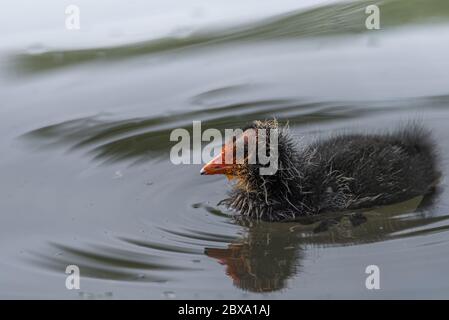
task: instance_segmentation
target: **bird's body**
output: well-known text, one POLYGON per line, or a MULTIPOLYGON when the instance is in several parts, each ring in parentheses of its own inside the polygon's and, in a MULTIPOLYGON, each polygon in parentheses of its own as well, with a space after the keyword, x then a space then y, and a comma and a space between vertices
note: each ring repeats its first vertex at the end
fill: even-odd
MULTIPOLYGON (((439 178, 435 148, 429 133, 418 125, 412 124, 387 134, 358 134, 338 135, 322 140, 318 140, 307 146, 299 147, 284 129, 280 129, 278 142, 279 154, 278 171, 273 175, 260 175, 258 170, 260 166, 247 164, 239 167, 237 175, 239 179, 229 197, 223 202, 245 216, 271 221, 291 220, 300 217, 332 212, 360 209, 396 203, 429 193, 439 178)), ((277 122, 258 122, 254 127, 264 129, 277 127, 277 122)))

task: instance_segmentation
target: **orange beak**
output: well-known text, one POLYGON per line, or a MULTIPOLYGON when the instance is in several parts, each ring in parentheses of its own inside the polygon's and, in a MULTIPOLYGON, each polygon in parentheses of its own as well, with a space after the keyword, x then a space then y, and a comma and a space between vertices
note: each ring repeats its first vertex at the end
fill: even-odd
MULTIPOLYGON (((203 167, 200 172, 202 176, 203 175, 225 174, 230 180, 235 177, 236 170, 239 166, 236 162, 235 146, 236 146, 237 142, 230 141, 224 145, 220 154, 214 158, 203 167)), ((250 136, 255 134, 253 131, 245 131, 242 136, 238 138, 242 142, 247 144, 250 136)))
POLYGON ((211 161, 204 165, 200 172, 201 175, 205 175, 224 174, 228 176, 232 176, 232 174, 235 168, 235 165, 231 163, 232 164, 226 164, 225 161, 225 152, 223 148, 223 151, 217 156, 211 160, 211 161))

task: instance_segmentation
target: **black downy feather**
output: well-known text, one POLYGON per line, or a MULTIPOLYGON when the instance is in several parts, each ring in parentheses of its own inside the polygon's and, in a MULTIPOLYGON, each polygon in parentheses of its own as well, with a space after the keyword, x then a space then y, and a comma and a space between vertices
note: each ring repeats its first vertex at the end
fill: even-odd
POLYGON ((290 136, 286 127, 279 128, 277 121, 255 121, 251 127, 257 129, 278 129, 278 171, 273 175, 260 175, 259 171, 260 165, 246 163, 240 168, 239 181, 231 192, 229 198, 222 203, 248 217, 270 221, 288 221, 299 217, 315 215, 327 212, 334 212, 372 207, 396 203, 429 193, 435 185, 440 175, 437 169, 437 154, 429 132, 417 124, 410 124, 394 132, 383 134, 359 134, 337 135, 324 140, 319 140, 307 146, 299 147, 290 136))

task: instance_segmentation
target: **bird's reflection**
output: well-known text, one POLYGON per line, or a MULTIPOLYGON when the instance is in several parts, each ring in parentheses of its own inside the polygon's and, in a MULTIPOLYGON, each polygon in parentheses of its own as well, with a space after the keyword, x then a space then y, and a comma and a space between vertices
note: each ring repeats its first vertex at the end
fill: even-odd
MULTIPOLYGON (((146 239, 119 237, 119 242, 112 244, 89 243, 85 244, 66 244, 51 243, 45 252, 37 251, 26 257, 28 261, 59 273, 64 271, 67 265, 76 264, 82 271, 84 277, 119 281, 163 283, 174 280, 178 276, 187 272, 202 272, 203 266, 198 264, 203 253, 225 265, 226 273, 237 288, 247 291, 260 293, 278 291, 287 287, 288 280, 294 276, 301 276, 303 262, 312 248, 321 247, 357 245, 364 243, 384 241, 447 231, 449 227, 449 215, 432 216, 432 199, 419 197, 409 201, 391 206, 374 209, 366 212, 331 214, 318 218, 286 223, 261 222, 244 220, 236 221, 242 226, 244 233, 239 237, 187 229, 181 231, 165 230, 170 237, 172 243, 161 243, 146 239), (204 250, 204 242, 210 243, 204 250)), ((194 205, 217 215, 222 215, 215 207, 199 205, 194 205)), ((228 222, 229 216, 222 216, 228 222)))
POLYGON ((442 221, 447 220, 449 216, 428 216, 426 208, 433 199, 418 197, 409 201, 368 211, 355 213, 346 213, 338 215, 327 215, 325 219, 305 220, 292 223, 276 223, 241 221, 246 230, 245 235, 225 248, 205 248, 205 254, 226 266, 226 273, 232 280, 235 286, 246 291, 257 292, 266 292, 275 291, 285 288, 288 279, 301 272, 301 261, 307 253, 308 249, 316 247, 343 246, 382 241, 413 236, 449 229, 449 225, 437 225, 442 221))
POLYGON ((282 225, 262 223, 258 223, 249 227, 248 234, 238 242, 229 244, 227 248, 223 249, 217 248, 205 248, 206 255, 215 258, 222 264, 226 265, 226 272, 232 279, 234 284, 238 287, 249 291, 262 292, 276 291, 285 287, 287 279, 292 275, 297 273, 300 266, 298 264, 302 257, 302 250, 294 232, 279 232, 279 227, 284 227, 288 230, 288 225, 282 225))

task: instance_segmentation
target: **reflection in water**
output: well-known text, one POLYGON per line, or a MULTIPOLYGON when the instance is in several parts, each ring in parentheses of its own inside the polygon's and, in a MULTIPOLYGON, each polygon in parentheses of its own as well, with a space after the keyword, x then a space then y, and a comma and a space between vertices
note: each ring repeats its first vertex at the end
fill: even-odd
POLYGON ((226 266, 226 272, 236 287, 253 292, 267 292, 280 290, 286 287, 286 280, 300 273, 301 262, 310 247, 321 247, 355 245, 362 243, 384 241, 438 232, 449 231, 449 225, 425 228, 423 227, 449 219, 449 215, 436 217, 429 217, 423 210, 436 195, 432 195, 423 201, 423 197, 417 197, 409 201, 364 212, 329 215, 321 217, 314 221, 300 221, 296 223, 279 223, 242 221, 247 228, 245 236, 230 244, 225 248, 205 248, 205 254, 216 259, 220 263, 226 266), (320 228, 325 224, 327 228, 320 228))
POLYGON ((282 225, 286 230, 279 232, 279 225, 275 223, 256 223, 249 227, 247 236, 234 243, 229 244, 226 249, 214 248, 205 248, 205 254, 218 260, 221 264, 226 265, 226 274, 232 278, 234 285, 242 289, 254 292, 267 292, 279 290, 286 286, 286 280, 299 272, 299 265, 304 253, 297 238, 297 234, 293 232, 288 232, 288 225, 282 225))
POLYGON ((83 277, 124 281, 155 282, 165 282, 171 279, 166 275, 162 275, 160 271, 176 271, 199 270, 198 268, 188 267, 171 263, 160 256, 131 250, 120 249, 103 245, 90 245, 85 248, 77 248, 61 244, 50 243, 51 251, 57 251, 57 253, 52 255, 34 252, 30 258, 32 262, 43 267, 48 270, 52 270, 59 273, 64 272, 67 266, 73 264, 78 266, 82 272, 83 277))
POLYGON ((170 144, 170 133, 177 128, 192 129, 192 121, 202 120, 202 131, 211 128, 220 129, 242 127, 257 119, 266 119, 276 117, 280 122, 287 121, 292 126, 327 122, 339 120, 347 120, 375 113, 401 111, 410 112, 421 109, 425 104, 428 111, 432 108, 446 108, 449 104, 449 96, 440 96, 389 101, 365 102, 307 102, 290 99, 265 100, 257 101, 243 101, 216 106, 215 102, 224 94, 229 95, 231 91, 239 90, 240 86, 222 88, 202 93, 192 98, 192 103, 205 109, 171 115, 121 120, 114 120, 98 117, 91 117, 71 120, 37 129, 27 133, 23 137, 25 141, 32 140, 39 143, 39 147, 69 147, 72 151, 80 149, 87 149, 90 156, 95 160, 109 163, 130 160, 134 163, 142 163, 149 160, 168 156, 170 147, 175 143, 170 144))
MULTIPOLYGON (((178 226, 159 230, 177 239, 164 238, 164 244, 154 240, 125 237, 118 238, 125 249, 102 245, 83 247, 51 244, 52 251, 59 251, 57 255, 35 253, 32 260, 45 268, 60 272, 69 264, 77 264, 83 271, 83 275, 90 278, 142 282, 163 282, 176 280, 175 271, 192 272, 200 270, 193 262, 204 254, 217 260, 226 267, 226 271, 236 287, 253 292, 265 292, 276 291, 286 288, 288 279, 296 275, 301 275, 301 261, 305 259, 310 248, 321 247, 355 245, 447 231, 449 225, 440 223, 447 220, 449 216, 432 216, 427 209, 435 197, 415 198, 407 202, 364 212, 328 215, 310 220, 303 220, 292 223, 273 223, 238 221, 238 225, 244 230, 244 236, 238 237, 208 232, 203 228, 179 230, 178 226)), ((449 96, 444 96, 359 103, 335 102, 319 102, 309 103, 292 99, 279 99, 255 101, 241 101, 216 106, 222 96, 238 98, 239 85, 204 92, 192 98, 190 102, 205 109, 167 116, 120 120, 101 119, 96 117, 72 120, 33 130, 23 136, 25 141, 31 140, 47 147, 68 147, 72 150, 87 149, 94 160, 105 162, 129 161, 137 163, 166 156, 171 146, 168 142, 170 133, 175 128, 191 129, 192 120, 203 120, 203 130, 210 128, 222 129, 242 126, 251 121, 276 116, 280 121, 288 120, 291 126, 367 116, 371 113, 418 110, 423 104, 429 109, 446 109, 449 104, 449 96)), ((190 206, 196 209, 205 210, 218 218, 228 221, 237 221, 210 204, 196 203, 190 206)))
POLYGON ((360 0, 353 3, 342 2, 329 4, 319 7, 269 18, 252 24, 222 30, 197 32, 186 37, 170 37, 116 47, 109 47, 89 49, 51 51, 35 54, 19 54, 13 57, 13 65, 16 71, 20 71, 24 73, 34 73, 89 62, 121 59, 189 48, 208 47, 215 45, 234 43, 238 41, 260 41, 276 39, 299 38, 306 38, 337 35, 350 35, 356 33, 369 32, 365 26, 366 15, 365 10, 368 5, 378 4, 382 11, 382 30, 391 30, 395 27, 419 23, 426 23, 445 22, 449 16, 449 6, 447 0, 429 0, 425 1, 415 0, 360 0))
MULTIPOLYGON (((45 254, 34 252, 31 258, 32 262, 45 268, 60 273, 64 271, 67 265, 74 264, 79 266, 85 277, 130 282, 164 282, 176 280, 175 273, 181 271, 184 276, 187 272, 203 271, 195 263, 204 254, 226 266, 226 273, 232 280, 235 286, 243 290, 258 293, 277 291, 286 288, 288 279, 301 274, 301 261, 306 258, 308 250, 319 247, 358 245, 363 243, 384 241, 448 231, 449 225, 440 223, 449 219, 449 215, 432 217, 428 212, 436 195, 425 198, 418 197, 408 201, 363 212, 331 214, 310 220, 302 220, 286 223, 273 223, 231 219, 243 228, 244 232, 243 236, 235 237, 195 230, 176 231, 168 230, 163 231, 175 238, 165 238, 163 244, 148 240, 134 238, 120 237, 121 245, 126 245, 126 249, 113 247, 109 245, 90 245, 83 248, 51 243, 51 251, 57 254, 45 254), (227 248, 222 247, 227 243, 227 248)), ((215 213, 218 209, 207 206, 195 205, 215 213)))
MULTIPOLYGON (((96 48, 91 46, 58 48, 57 44, 67 40, 49 35, 48 43, 42 42, 40 29, 34 30, 27 38, 41 43, 41 48, 26 52, 17 41, 17 51, 0 53, 1 99, 6 108, 0 120, 4 134, 0 136, 2 189, 1 204, 3 238, 1 271, 3 294, 41 298, 43 286, 37 284, 34 271, 40 271, 51 296, 64 295, 63 277, 67 264, 79 265, 83 278, 88 276, 92 291, 79 296, 86 299, 136 296, 175 298, 183 290, 186 298, 196 298, 195 292, 238 298, 242 292, 282 292, 281 298, 311 297, 309 290, 324 286, 319 279, 308 274, 309 261, 315 248, 334 246, 354 246, 348 253, 352 259, 362 248, 367 257, 375 255, 380 247, 385 250, 380 262, 388 264, 397 253, 393 239, 407 238, 407 244, 425 243, 430 245, 399 253, 397 268, 423 280, 412 284, 394 273, 395 282, 390 291, 380 290, 383 298, 393 291, 403 298, 414 294, 444 297, 449 286, 441 281, 449 261, 445 244, 448 240, 449 216, 438 207, 426 208, 413 202, 352 214, 331 215, 316 220, 274 224, 238 221, 214 204, 226 196, 222 180, 201 180, 196 167, 173 169, 167 160, 171 146, 169 135, 174 128, 192 129, 192 120, 201 120, 203 129, 242 127, 252 120, 274 118, 289 122, 294 135, 316 135, 318 130, 326 134, 351 126, 384 128, 389 126, 378 119, 407 119, 426 114, 426 126, 436 131, 443 157, 448 158, 448 150, 443 143, 449 132, 444 123, 448 117, 449 95, 444 83, 448 82, 445 39, 449 20, 449 0, 362 0, 329 2, 322 0, 322 5, 244 24, 203 29, 190 34, 176 35, 135 43, 126 40, 133 32, 125 32, 120 40, 107 36, 115 16, 105 15, 105 34, 98 39, 103 44, 119 41, 124 45, 96 48), (365 26, 367 4, 381 4, 381 31, 368 31, 365 26), (73 151, 56 158, 52 152, 35 154, 30 151, 43 147, 73 151), (136 163, 146 166, 132 166, 120 179, 111 180, 111 172, 136 163), (10 139, 18 132, 24 133, 21 142, 32 142, 22 151, 10 139), (310 284, 285 290, 294 276, 310 284), (113 167, 90 165, 82 161, 84 152, 93 163, 114 163, 113 167), (384 242, 378 246, 356 247, 367 242, 384 242), (106 226, 112 230, 106 238, 101 231, 106 226), (144 187, 149 178, 154 185, 150 188, 144 187), (78 223, 67 223, 71 215, 78 223), (31 254, 16 254, 23 249, 31 254), (88 243, 76 241, 83 236, 88 243)), ((328 259, 335 251, 320 249, 328 271, 347 262, 328 259)), ((341 290, 330 282, 328 295, 341 297, 341 290)), ((223 0, 226 10, 233 6, 223 0)), ((447 197, 440 197, 447 208, 447 197)), ((172 27, 180 27, 178 20, 172 27)))

